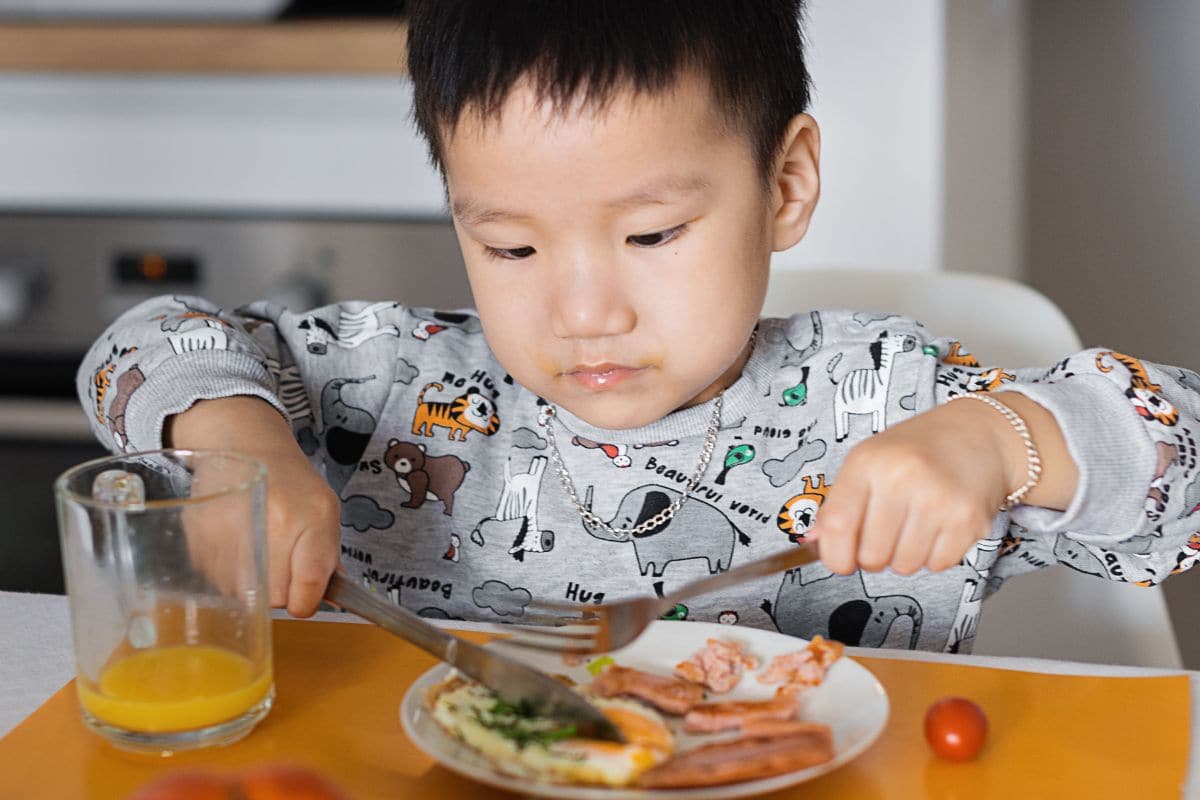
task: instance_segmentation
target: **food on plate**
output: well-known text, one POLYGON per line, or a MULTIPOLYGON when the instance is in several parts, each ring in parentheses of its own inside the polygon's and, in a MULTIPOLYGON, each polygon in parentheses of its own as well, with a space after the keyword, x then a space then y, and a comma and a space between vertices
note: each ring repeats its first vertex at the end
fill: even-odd
POLYGON ((638 785, 645 788, 679 788, 720 785, 767 777, 819 765, 832 759, 834 755, 831 730, 821 723, 810 723, 810 727, 787 735, 767 734, 745 736, 731 741, 715 742, 682 753, 641 774, 638 785))
POLYGON ((535 716, 530 709, 503 703, 490 689, 455 675, 433 689, 429 698, 435 719, 446 730, 485 756, 496 769, 507 774, 539 781, 608 786, 626 786, 634 783, 643 772, 668 758, 675 749, 674 735, 654 710, 636 702, 619 699, 593 699, 595 703, 628 740, 624 744, 576 737, 573 726, 564 726, 554 720, 535 716))
MULTIPOLYGON (((822 764, 834 758, 832 732, 827 724, 799 718, 802 694, 822 681, 827 670, 842 653, 842 645, 816 639, 803 650, 778 656, 767 671, 784 682, 766 699, 729 699, 705 702, 705 686, 716 693, 733 690, 746 670, 757 670, 759 662, 734 641, 710 638, 705 646, 675 668, 677 675, 658 674, 616 664, 609 655, 595 659, 582 668, 592 677, 577 684, 565 676, 557 676, 597 706, 625 736, 625 744, 577 737, 574 726, 532 713, 532 709, 502 702, 493 691, 454 672, 424 697, 439 727, 478 752, 499 772, 537 782, 613 787, 675 788, 718 785, 765 778, 822 764)), ((760 697, 765 689, 751 683, 750 697, 760 697)))
POLYGON ((786 687, 780 687, 775 696, 769 700, 751 701, 727 701, 699 704, 688 711, 684 718, 684 729, 691 733, 709 733, 733 729, 745 729, 748 723, 764 720, 789 720, 796 714, 799 704, 796 693, 786 687))
POLYGON ((683 715, 704 699, 704 688, 698 684, 678 677, 659 675, 614 664, 602 671, 590 685, 589 691, 597 696, 606 698, 622 696, 635 697, 668 714, 683 715))
POLYGON ((320 774, 308 768, 294 765, 269 765, 238 774, 221 774, 196 770, 181 770, 170 772, 141 787, 129 800, 348 800, 348 796, 320 774))
POLYGON ((956 761, 970 760, 976 756, 986 742, 988 725, 986 715, 978 705, 969 699, 960 697, 947 697, 935 702, 927 711, 924 721, 925 737, 933 750, 940 758, 956 761))
POLYGON ((748 720, 741 728, 742 733, 746 735, 767 735, 784 736, 804 732, 826 730, 829 726, 823 723, 793 719, 764 719, 748 720))
POLYGON ((841 657, 845 647, 839 642, 827 640, 818 635, 813 638, 804 650, 778 655, 772 660, 763 673, 758 676, 759 681, 765 683, 780 683, 800 687, 816 686, 822 682, 829 667, 841 657))
POLYGON ((758 665, 758 660, 745 653, 742 647, 735 642, 729 640, 709 638, 705 647, 699 650, 688 659, 675 665, 675 674, 687 680, 704 686, 717 693, 726 693, 736 686, 741 679, 745 669, 755 669, 758 665))

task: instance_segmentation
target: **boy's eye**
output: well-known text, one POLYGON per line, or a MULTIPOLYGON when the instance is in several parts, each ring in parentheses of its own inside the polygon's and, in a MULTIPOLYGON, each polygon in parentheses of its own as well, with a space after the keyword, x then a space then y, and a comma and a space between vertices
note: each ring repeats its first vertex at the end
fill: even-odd
POLYGON ((659 247, 679 237, 685 230, 687 226, 685 223, 671 228, 653 233, 634 235, 629 236, 626 240, 628 243, 637 247, 648 248, 659 247))
POLYGON ((485 245, 484 250, 489 257, 510 260, 521 260, 527 258, 536 252, 534 248, 528 246, 516 248, 496 248, 485 245))

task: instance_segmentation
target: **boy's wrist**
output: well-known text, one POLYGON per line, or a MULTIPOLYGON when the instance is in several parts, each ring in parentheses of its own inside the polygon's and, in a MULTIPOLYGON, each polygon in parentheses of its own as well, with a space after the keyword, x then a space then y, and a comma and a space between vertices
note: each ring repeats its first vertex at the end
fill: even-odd
MULTIPOLYGON (((1040 506, 1064 511, 1073 499, 1078 479, 1078 470, 1068 450, 1056 419, 1050 411, 1035 401, 1017 392, 999 391, 987 395, 1014 412, 1025 422, 1029 435, 1037 449, 1042 465, 1041 478, 1022 500, 1023 504, 1040 506)), ((1023 438, 1001 413, 992 413, 990 426, 996 442, 997 452, 1002 453, 1006 479, 1006 496, 1023 486, 1029 477, 1029 455, 1023 438)))
POLYGON ((1003 475, 1000 492, 1004 499, 999 509, 1007 510, 1023 502, 1040 481, 1042 466, 1035 442, 1023 415, 1007 403, 987 392, 961 394, 953 399, 978 401, 965 405, 978 407, 983 404, 992 409, 991 413, 983 412, 986 416, 979 419, 990 419, 987 428, 994 444, 992 451, 1000 455, 1000 470, 1003 475))

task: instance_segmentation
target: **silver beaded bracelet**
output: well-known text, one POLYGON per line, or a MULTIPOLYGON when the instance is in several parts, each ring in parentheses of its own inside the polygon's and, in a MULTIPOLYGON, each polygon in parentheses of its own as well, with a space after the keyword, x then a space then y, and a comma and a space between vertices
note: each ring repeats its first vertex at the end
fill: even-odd
POLYGON ((1008 511, 1021 502, 1025 495, 1038 484, 1042 471, 1041 459, 1023 418, 1010 408, 994 398, 982 393, 963 393, 951 399, 973 399, 985 403, 1000 412, 1021 437, 1026 450, 1027 460, 1027 480, 1023 485, 1008 495, 1000 511, 1008 511))

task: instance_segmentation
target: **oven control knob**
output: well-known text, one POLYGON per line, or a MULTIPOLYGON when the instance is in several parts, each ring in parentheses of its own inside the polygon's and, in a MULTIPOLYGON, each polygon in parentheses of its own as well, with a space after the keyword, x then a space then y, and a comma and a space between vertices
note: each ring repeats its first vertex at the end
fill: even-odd
POLYGON ((12 327, 24 321, 35 301, 40 284, 37 273, 32 266, 22 262, 0 264, 0 327, 12 327))

